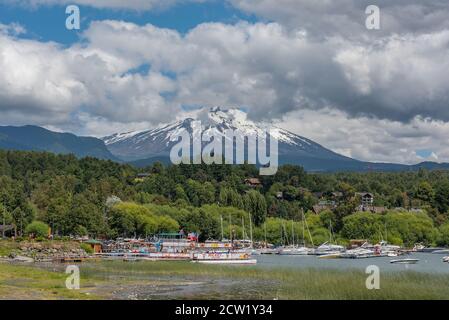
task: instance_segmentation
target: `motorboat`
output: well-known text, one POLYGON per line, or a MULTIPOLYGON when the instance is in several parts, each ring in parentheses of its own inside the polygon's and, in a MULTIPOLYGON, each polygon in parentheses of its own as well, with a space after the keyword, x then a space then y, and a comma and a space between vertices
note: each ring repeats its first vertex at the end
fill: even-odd
POLYGON ((346 250, 345 249, 343 246, 339 245, 332 244, 328 242, 325 242, 317 248, 314 252, 315 255, 325 255, 339 253, 340 253, 346 250))
POLYGON ((381 241, 379 244, 381 247, 383 251, 398 251, 402 248, 401 247, 396 245, 392 245, 385 241, 381 241))
POLYGON ((388 252, 387 255, 389 257, 395 257, 399 256, 399 254, 394 252, 388 252))
POLYGON ((439 249, 441 250, 436 250, 431 253, 435 254, 449 254, 449 249, 439 249))
POLYGON ((367 258, 374 257, 376 256, 374 251, 369 249, 365 249, 365 248, 360 247, 354 249, 348 250, 340 254, 342 255, 339 255, 343 258, 349 258, 354 259, 367 258))
POLYGON ((342 252, 340 251, 329 251, 328 253, 322 254, 318 256, 318 259, 337 259, 342 257, 342 252))
POLYGON ((398 256, 401 249, 401 247, 396 245, 392 245, 385 241, 381 241, 380 243, 375 246, 375 251, 379 254, 377 255, 388 256, 392 256, 390 257, 398 256))
POLYGON ((303 255, 301 256, 308 255, 313 255, 315 252, 315 250, 311 248, 303 247, 305 246, 297 247, 293 246, 291 247, 284 247, 279 250, 279 254, 282 255, 303 255))
POLYGON ((419 243, 415 244, 412 250, 412 251, 417 252, 423 252, 426 248, 422 243, 419 243))
POLYGON ((207 264, 256 264, 258 260, 254 259, 250 259, 250 255, 243 253, 192 253, 191 257, 191 261, 193 262, 207 264))
POLYGON ((390 263, 395 264, 415 264, 419 262, 419 259, 413 259, 409 258, 407 259, 403 259, 391 260, 390 263))
POLYGON ((265 255, 270 255, 279 254, 280 249, 276 248, 271 248, 267 247, 265 248, 261 248, 256 250, 254 254, 265 255))

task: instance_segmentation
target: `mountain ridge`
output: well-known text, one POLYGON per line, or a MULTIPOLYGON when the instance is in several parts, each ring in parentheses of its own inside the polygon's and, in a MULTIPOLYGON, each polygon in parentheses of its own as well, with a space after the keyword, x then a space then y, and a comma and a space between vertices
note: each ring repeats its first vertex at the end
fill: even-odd
POLYGON ((170 138, 179 136, 180 130, 185 129, 191 134, 193 130, 192 123, 196 120, 201 121, 203 135, 210 135, 214 133, 222 134, 227 129, 237 129, 246 135, 262 134, 269 126, 279 143, 279 164, 293 164, 303 166, 307 171, 322 172, 345 171, 393 171, 416 170, 420 168, 436 168, 449 169, 449 164, 443 163, 425 162, 413 165, 369 162, 355 159, 339 154, 309 139, 272 125, 261 123, 256 123, 247 119, 245 112, 237 109, 223 110, 217 107, 209 110, 200 110, 195 118, 191 117, 171 123, 162 125, 155 129, 118 133, 102 138, 111 153, 123 160, 140 167, 148 165, 156 161, 170 163, 169 156, 171 148, 176 142, 172 142, 170 138))
MULTIPOLYGON (((249 135, 265 130, 264 124, 257 124, 246 119, 246 114, 242 111, 234 109, 222 111, 219 107, 199 114, 197 118, 191 117, 168 124, 149 130, 119 133, 99 139, 92 137, 82 137, 69 133, 54 132, 44 128, 32 125, 20 126, 0 126, 0 149, 31 151, 44 151, 62 154, 74 154, 78 157, 93 157, 120 162, 126 162, 138 167, 144 167, 157 161, 170 164, 169 156, 171 148, 176 142, 171 142, 171 137, 179 135, 180 129, 185 129, 191 132, 194 121, 201 120, 203 127, 203 134, 210 134, 236 128, 249 135)), ((367 172, 372 171, 411 171, 423 168, 431 170, 442 169, 449 169, 449 163, 438 163, 428 161, 412 165, 389 163, 379 163, 356 160, 334 152, 311 140, 288 131, 277 127, 273 127, 274 134, 279 141, 279 165, 286 164, 300 165, 310 172, 326 172, 349 171, 367 172)))
POLYGON ((34 151, 43 151, 52 152, 58 154, 74 154, 78 157, 85 157, 89 156, 108 160, 121 161, 109 152, 102 140, 92 137, 81 137, 68 132, 61 133, 52 131, 38 126, 29 125, 23 126, 0 126, 0 149, 9 150, 34 151))

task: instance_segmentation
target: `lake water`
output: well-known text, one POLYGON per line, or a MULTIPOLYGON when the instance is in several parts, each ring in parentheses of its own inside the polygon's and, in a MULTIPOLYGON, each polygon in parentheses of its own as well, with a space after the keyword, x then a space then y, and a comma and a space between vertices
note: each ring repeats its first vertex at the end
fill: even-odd
POLYGON ((440 254, 420 253, 412 253, 412 254, 396 257, 382 257, 362 259, 319 259, 315 256, 292 256, 270 255, 265 255, 255 256, 258 262, 257 265, 258 268, 276 268, 283 267, 291 269, 294 268, 324 268, 340 270, 354 269, 365 272, 367 266, 374 265, 378 266, 381 271, 411 271, 431 273, 445 273, 449 274, 449 263, 444 263, 442 260, 445 255, 440 254), (409 258, 421 260, 415 264, 391 264, 390 260, 409 258))

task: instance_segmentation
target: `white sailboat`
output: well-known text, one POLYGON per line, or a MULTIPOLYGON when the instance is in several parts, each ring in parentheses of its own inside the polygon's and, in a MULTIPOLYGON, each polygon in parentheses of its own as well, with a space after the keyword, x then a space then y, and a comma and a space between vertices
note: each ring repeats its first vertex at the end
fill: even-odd
POLYGON ((279 249, 275 248, 274 249, 272 245, 268 245, 267 238, 266 222, 264 222, 264 247, 255 250, 254 254, 267 255, 275 254, 279 254, 279 249))
MULTIPOLYGON (((280 255, 300 255, 298 256, 313 255, 315 252, 315 250, 311 248, 306 247, 305 244, 305 224, 306 222, 304 217, 304 213, 302 210, 303 234, 302 232, 303 238, 303 244, 304 245, 300 246, 295 245, 294 236, 293 220, 292 223, 292 245, 287 247, 282 248, 279 252, 280 255)), ((313 243, 313 241, 309 232, 311 243, 313 243)))
POLYGON ((315 251, 315 255, 317 255, 321 257, 322 258, 337 258, 341 256, 341 253, 345 251, 345 249, 342 245, 333 244, 333 238, 332 225, 330 220, 329 226, 329 230, 330 240, 324 243, 318 247, 315 251))
POLYGON ((257 254, 257 252, 254 248, 253 244, 252 223, 252 219, 250 213, 248 213, 249 221, 250 227, 249 225, 250 231, 250 239, 247 238, 247 237, 244 220, 243 216, 242 218, 242 239, 244 239, 238 242, 244 246, 242 247, 234 250, 233 252, 238 253, 244 253, 249 255, 256 254, 257 254))

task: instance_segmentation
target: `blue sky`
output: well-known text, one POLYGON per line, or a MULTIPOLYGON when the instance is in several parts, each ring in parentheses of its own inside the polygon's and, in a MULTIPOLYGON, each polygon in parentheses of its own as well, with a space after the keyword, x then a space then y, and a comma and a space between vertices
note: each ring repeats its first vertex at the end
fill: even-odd
MULTIPOLYGON (((100 9, 87 6, 79 5, 82 20, 80 32, 86 29, 92 21, 109 19, 114 20, 121 20, 135 23, 139 25, 152 24, 161 28, 167 28, 176 30, 184 34, 201 23, 212 22, 220 22, 228 24, 232 24, 242 20, 253 22, 257 21, 256 16, 238 10, 226 2, 219 0, 203 3, 180 3, 169 8, 145 11, 110 9, 100 9)), ((65 23, 67 16, 65 12, 66 5, 41 6, 34 8, 27 8, 23 6, 0 3, 0 22, 4 24, 19 23, 27 29, 27 33, 19 36, 26 38, 38 39, 42 41, 54 41, 65 45, 69 45, 79 40, 79 33, 65 29, 65 23)))

